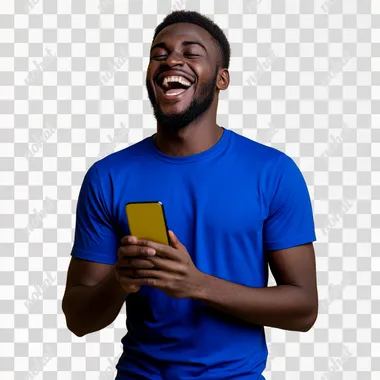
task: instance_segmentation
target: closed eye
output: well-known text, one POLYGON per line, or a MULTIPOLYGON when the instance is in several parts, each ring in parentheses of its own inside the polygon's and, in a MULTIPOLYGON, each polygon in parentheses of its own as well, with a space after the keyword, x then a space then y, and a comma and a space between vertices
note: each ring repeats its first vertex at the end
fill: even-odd
MULTIPOLYGON (((168 56, 165 53, 164 55, 160 55, 154 56, 150 59, 162 59, 168 56)), ((196 57, 200 56, 199 54, 185 53, 184 52, 184 56, 196 57)))

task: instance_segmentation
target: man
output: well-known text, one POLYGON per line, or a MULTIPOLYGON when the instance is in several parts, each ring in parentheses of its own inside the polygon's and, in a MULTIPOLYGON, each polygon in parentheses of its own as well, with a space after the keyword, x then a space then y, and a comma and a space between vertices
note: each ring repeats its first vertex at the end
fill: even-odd
POLYGON ((97 162, 86 173, 78 199, 76 229, 63 306, 68 328, 79 337, 104 328, 113 322, 126 300, 128 332, 122 340, 123 353, 116 367, 118 371, 116 379, 182 380, 193 379, 261 379, 268 358, 263 325, 294 331, 308 331, 315 322, 318 309, 314 251, 312 242, 316 240, 310 199, 305 181, 294 161, 282 152, 246 138, 216 124, 219 91, 228 89, 230 46, 222 30, 207 18, 195 12, 177 11, 168 15, 155 31, 146 78, 147 89, 157 122, 157 133, 127 148, 112 154, 97 162), (170 247, 129 236, 128 222, 125 213, 125 203, 157 200, 164 204, 171 243, 170 247), (268 264, 278 285, 267 288, 268 264))

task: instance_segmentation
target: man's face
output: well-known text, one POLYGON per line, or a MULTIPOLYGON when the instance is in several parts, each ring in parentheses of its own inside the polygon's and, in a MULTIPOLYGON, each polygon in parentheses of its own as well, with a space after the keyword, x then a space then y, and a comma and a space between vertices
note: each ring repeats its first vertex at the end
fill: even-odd
POLYGON ((172 130, 180 130, 209 109, 214 99, 217 87, 219 52, 209 33, 199 26, 189 23, 177 23, 164 28, 157 36, 153 42, 150 57, 150 61, 147 72, 146 83, 148 94, 158 123, 172 130))

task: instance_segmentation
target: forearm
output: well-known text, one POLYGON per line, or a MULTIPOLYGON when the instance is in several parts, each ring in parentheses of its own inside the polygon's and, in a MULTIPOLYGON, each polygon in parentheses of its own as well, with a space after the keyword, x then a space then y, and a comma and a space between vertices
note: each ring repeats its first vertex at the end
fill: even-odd
POLYGON ((201 285, 197 293, 193 298, 200 300, 211 306, 231 315, 253 324, 297 331, 307 331, 311 328, 315 321, 317 312, 317 302, 309 297, 304 290, 299 287, 291 285, 285 285, 263 288, 252 288, 230 282, 208 275, 204 274, 201 281, 201 285))
POLYGON ((119 313, 128 293, 122 288, 119 282, 115 277, 113 272, 109 277, 99 284, 95 286, 74 286, 66 293, 62 303, 63 312, 65 313, 68 328, 77 336, 82 336, 102 329, 112 323, 119 313))

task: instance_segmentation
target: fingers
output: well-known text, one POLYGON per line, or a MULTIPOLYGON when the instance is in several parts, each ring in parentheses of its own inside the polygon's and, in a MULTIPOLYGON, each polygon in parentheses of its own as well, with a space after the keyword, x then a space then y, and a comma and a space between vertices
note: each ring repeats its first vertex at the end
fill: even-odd
POLYGON ((119 271, 115 269, 115 276, 118 281, 123 288, 127 293, 135 293, 139 291, 140 290, 140 286, 138 284, 134 284, 130 283, 127 278, 121 277, 119 271))
POLYGON ((136 285, 124 284, 121 283, 121 285, 126 292, 129 293, 137 293, 140 289, 141 286, 140 285, 136 285))
POLYGON ((156 252, 155 255, 151 255, 151 256, 155 256, 160 255, 161 257, 165 257, 169 259, 175 260, 178 259, 178 253, 177 249, 174 248, 167 245, 162 244, 147 240, 137 240, 134 244, 133 246, 139 247, 143 247, 147 249, 152 249, 156 252))
MULTIPOLYGON (((169 258, 172 258, 177 256, 174 249, 167 245, 158 243, 149 240, 141 239, 136 238, 138 237, 126 235, 121 239, 121 243, 123 248, 130 247, 142 247, 145 249, 141 252, 150 252, 150 248, 169 258)), ((152 251, 151 255, 154 256, 153 251, 152 251)))
POLYGON ((148 269, 157 268, 169 272, 186 274, 185 269, 182 264, 173 260, 169 260, 161 257, 156 256, 154 257, 149 257, 145 258, 139 257, 127 257, 119 259, 115 264, 116 270, 135 269, 148 269))
POLYGON ((118 259, 122 259, 126 257, 135 257, 139 256, 148 257, 154 256, 156 252, 153 248, 145 246, 135 245, 124 245, 119 247, 118 252, 118 259))
POLYGON ((154 267, 159 268, 157 269, 163 270, 167 272, 180 273, 182 273, 182 265, 179 263, 173 260, 169 260, 158 256, 154 256, 146 260, 152 263, 154 267))
POLYGON ((125 278, 129 280, 132 280, 140 278, 167 278, 168 276, 169 275, 160 270, 156 269, 139 269, 127 268, 122 270, 122 274, 121 278, 123 279, 125 278))
POLYGON ((159 283, 158 282, 162 283, 162 280, 158 278, 149 277, 131 278, 123 277, 119 280, 124 289, 134 288, 144 286, 155 286, 159 283))
POLYGON ((179 249, 183 248, 183 246, 180 242, 177 237, 172 230, 169 230, 168 232, 170 240, 171 246, 174 248, 179 249))
POLYGON ((122 259, 118 260, 118 261, 115 265, 118 270, 130 268, 136 268, 147 269, 154 268, 155 264, 151 261, 149 259, 145 259, 136 257, 129 257, 122 259))
POLYGON ((171 246, 154 242, 149 240, 143 239, 138 239, 137 237, 128 235, 124 236, 121 240, 120 254, 126 256, 158 256, 165 257, 172 260, 178 261, 182 255, 179 254, 179 250, 188 252, 176 236, 173 231, 169 230, 169 235, 171 246))

